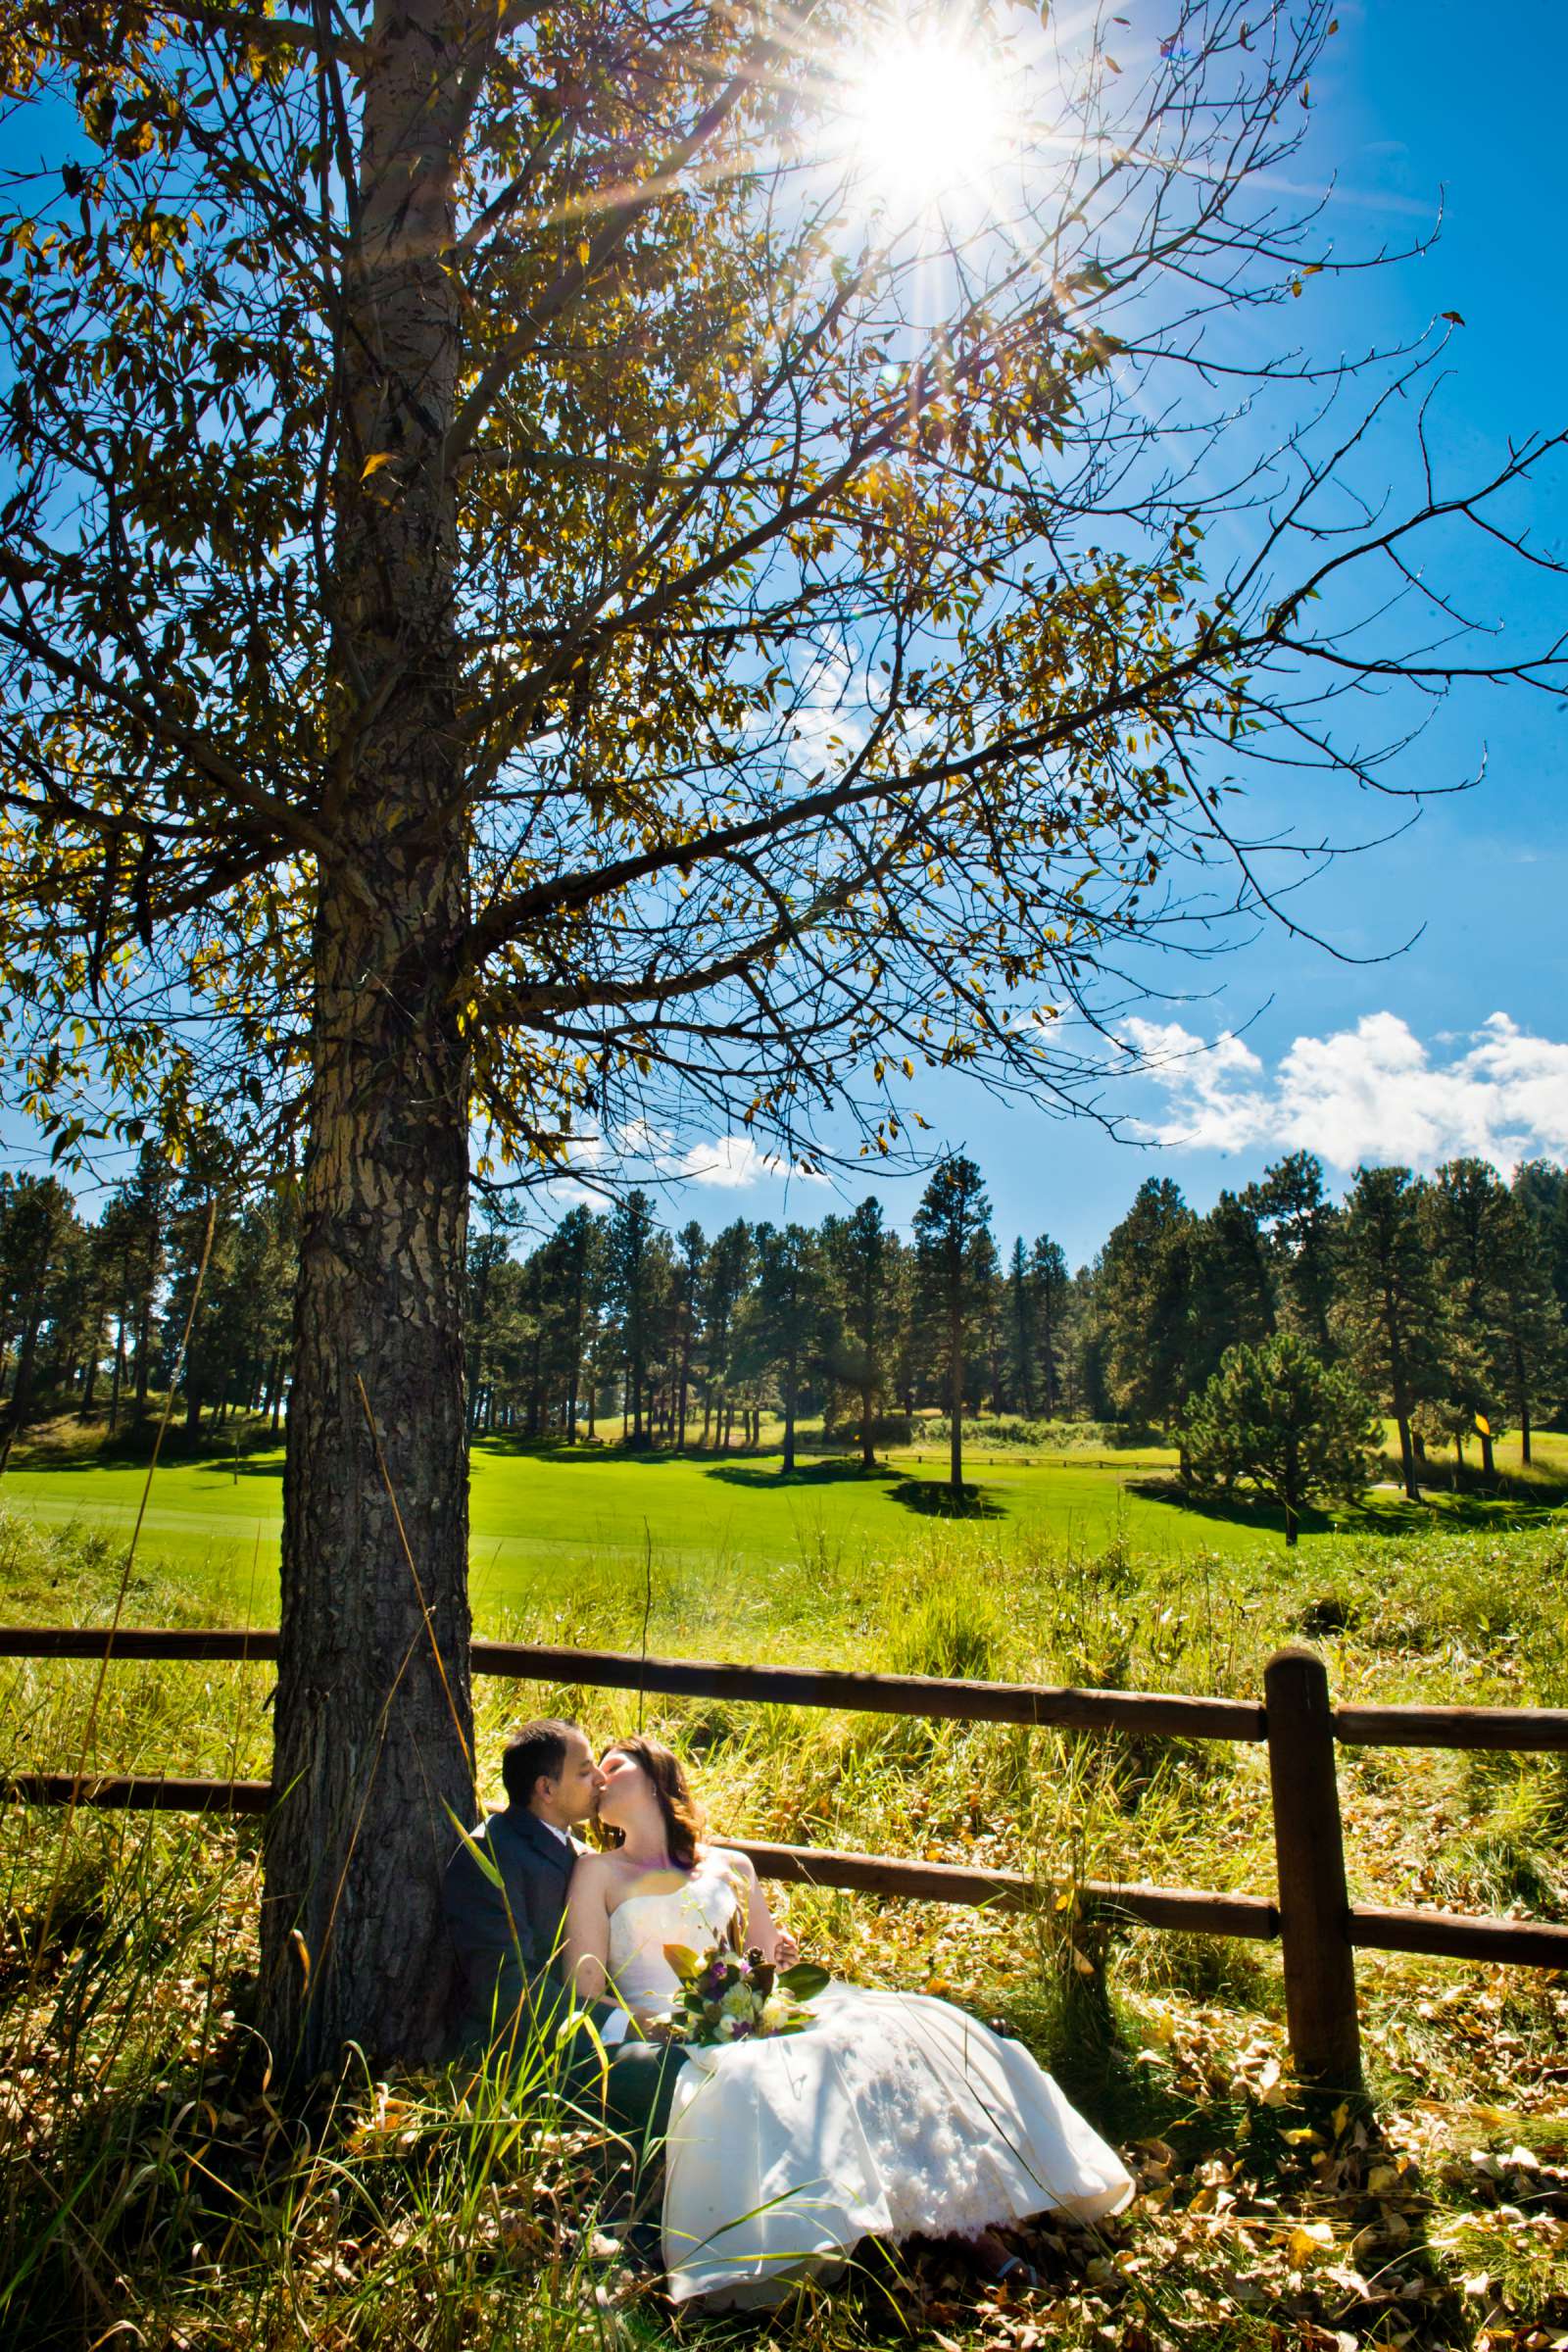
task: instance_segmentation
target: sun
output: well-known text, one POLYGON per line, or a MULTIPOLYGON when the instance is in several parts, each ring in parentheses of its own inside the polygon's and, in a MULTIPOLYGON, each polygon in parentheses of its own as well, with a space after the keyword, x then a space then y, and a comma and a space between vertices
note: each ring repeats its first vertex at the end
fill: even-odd
POLYGON ((885 210, 909 215, 940 206, 957 195, 984 194, 1001 172, 1016 136, 1007 87, 998 62, 971 28, 956 24, 904 32, 858 61, 846 74, 842 122, 845 150, 851 167, 885 210))

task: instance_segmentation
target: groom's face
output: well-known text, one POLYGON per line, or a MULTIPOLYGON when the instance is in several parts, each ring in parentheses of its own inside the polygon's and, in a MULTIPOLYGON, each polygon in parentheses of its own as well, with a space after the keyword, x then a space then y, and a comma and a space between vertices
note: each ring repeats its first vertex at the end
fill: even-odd
POLYGON ((604 1778, 596 1763, 589 1742, 580 1731, 573 1729, 565 1736, 565 1754, 559 1777, 536 1782, 532 1808, 547 1822, 565 1830, 587 1819, 592 1812, 604 1778))

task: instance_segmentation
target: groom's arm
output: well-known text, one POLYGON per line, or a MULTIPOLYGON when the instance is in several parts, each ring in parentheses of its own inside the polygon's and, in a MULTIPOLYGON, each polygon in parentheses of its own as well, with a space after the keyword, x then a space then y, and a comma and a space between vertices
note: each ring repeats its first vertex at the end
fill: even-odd
POLYGON ((520 1888, 515 1901, 491 1841, 482 1832, 466 1836, 449 1860, 443 1880, 443 1908, 447 1927, 463 1969, 470 2017, 485 2016, 498 2024, 515 2013, 537 1969, 534 1926, 520 1888))

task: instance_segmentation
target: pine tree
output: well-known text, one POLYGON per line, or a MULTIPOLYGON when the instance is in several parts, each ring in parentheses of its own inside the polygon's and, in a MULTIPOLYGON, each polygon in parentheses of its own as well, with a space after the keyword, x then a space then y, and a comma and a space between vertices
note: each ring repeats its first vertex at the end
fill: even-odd
POLYGON ((1036 1239, 1030 1253, 1029 1277, 1032 1291, 1035 1323, 1036 1376, 1043 1413, 1049 1418, 1056 1415, 1061 1401, 1063 1357, 1070 1286, 1066 1257, 1060 1246, 1045 1235, 1036 1239))
POLYGON ((1323 1361, 1333 1360, 1332 1308, 1336 1290, 1339 1212, 1328 1199, 1322 1163, 1305 1152, 1294 1153, 1265 1169, 1262 1179, 1242 1195, 1262 1232, 1273 1282, 1276 1318, 1282 1328, 1297 1331, 1323 1361))
POLYGON ((956 1153, 940 1161, 916 1210, 913 1225, 916 1265, 921 1294, 946 1368, 945 1388, 950 1424, 950 1485, 955 1495, 962 1492, 962 1429, 967 1349, 974 1331, 989 1305, 997 1258, 990 1231, 990 1204, 979 1169, 971 1159, 956 1153))
POLYGON ((685 1446, 690 1413, 690 1387, 696 1367, 701 1321, 702 1283, 707 1256, 707 1240, 702 1228, 696 1221, 688 1221, 679 1235, 676 1267, 676 1310, 678 1321, 678 1358, 675 1406, 676 1444, 685 1446))
POLYGON ((706 1364, 703 1445, 708 1445, 710 1422, 715 1424, 720 1450, 728 1450, 733 1411, 730 1391, 738 1372, 738 1317, 752 1275, 755 1254, 751 1228, 739 1219, 718 1233, 709 1250, 702 1281, 703 1347, 706 1364))
POLYGON ((781 1476, 790 1476, 796 1467, 796 1419, 803 1371, 819 1349, 823 1336, 822 1260, 819 1240, 797 1223, 780 1228, 764 1223, 756 1230, 758 1268, 756 1334, 761 1362, 776 1375, 784 1426, 781 1476))
POLYGON ((823 1247, 838 1330, 832 1353, 834 1377, 857 1397, 862 1467, 870 1469, 875 1463, 875 1423, 878 1405, 896 1380, 896 1360, 904 1318, 900 1317, 902 1244, 886 1222, 882 1206, 874 1197, 866 1197, 848 1217, 830 1217, 823 1227, 823 1247))
POLYGON ((1193 1384, 1195 1342, 1192 1317, 1194 1217, 1174 1181, 1151 1178, 1140 1188, 1130 1211, 1110 1233, 1099 1263, 1096 1284, 1097 1300, 1104 1327, 1107 1380, 1116 1410, 1135 1420, 1165 1427, 1174 1425, 1193 1384))
POLYGON ((1540 1228, 1513 1191, 1500 1204, 1492 1236, 1492 1272, 1494 1326, 1499 1347, 1501 1385, 1510 1415, 1520 1430, 1522 1463, 1531 1463, 1534 1422, 1563 1395, 1568 1373, 1568 1336, 1552 1280, 1549 1253, 1540 1228))
POLYGON ((620 1333, 626 1389, 622 1431, 627 1442, 639 1446, 644 1442, 644 1392, 651 1332, 652 1279, 651 1248, 655 1229, 651 1202, 645 1193, 636 1189, 615 1205, 611 1217, 607 1243, 607 1297, 620 1333))
POLYGON ((1422 1195, 1422 1227, 1441 1293, 1443 1309, 1436 1338, 1445 1372, 1446 1397, 1459 1412, 1463 1431, 1474 1430, 1481 1440, 1484 1477, 1494 1478, 1494 1437, 1500 1431, 1504 1342, 1497 1315, 1496 1264, 1501 1213, 1509 1195, 1495 1171, 1485 1161, 1469 1155, 1441 1165, 1422 1195))
POLYGON ((1190 1404, 1184 1422, 1184 1447, 1191 1480, 1200 1490, 1246 1477, 1279 1503, 1284 1513, 1286 1544, 1297 1545, 1300 1511, 1314 1494, 1328 1490, 1349 1496, 1365 1486, 1370 1455, 1381 1435, 1372 1408, 1346 1367, 1325 1367, 1294 1334, 1284 1332, 1253 1346, 1239 1344, 1226 1349, 1216 1372, 1190 1404))
POLYGON ((1038 1346, 1035 1288, 1023 1239, 1015 1238, 1006 1278, 1006 1325, 1009 1376, 1017 1408, 1027 1420, 1035 1418, 1035 1374, 1038 1346))
POLYGON ((1421 1188, 1406 1167, 1360 1167, 1345 1205, 1342 1229, 1342 1277, 1335 1321, 1362 1384, 1397 1424, 1404 1490, 1411 1501, 1421 1499, 1411 1423, 1418 1405, 1442 1395, 1444 1383, 1438 1344, 1442 1313, 1420 1222, 1421 1188))
POLYGON ((1234 1345, 1255 1347, 1272 1334, 1276 1323, 1266 1247, 1250 1198, 1222 1190, 1212 1211, 1194 1222, 1189 1243, 1191 1277, 1188 1310, 1191 1340, 1184 1375, 1193 1386, 1209 1378, 1225 1349, 1234 1345))
POLYGON ((499 1299, 495 1277, 510 1255, 511 1240, 504 1227, 472 1227, 467 1238, 466 1313, 467 1422, 471 1433, 493 1425, 493 1376, 495 1352, 493 1310, 499 1299))
POLYGON ((22 1434, 34 1408, 41 1340, 55 1310, 70 1239, 78 1222, 73 1198, 55 1178, 0 1176, 0 1359, 16 1345, 11 1396, 0 1422, 0 1471, 6 1466, 17 1438, 22 1434))

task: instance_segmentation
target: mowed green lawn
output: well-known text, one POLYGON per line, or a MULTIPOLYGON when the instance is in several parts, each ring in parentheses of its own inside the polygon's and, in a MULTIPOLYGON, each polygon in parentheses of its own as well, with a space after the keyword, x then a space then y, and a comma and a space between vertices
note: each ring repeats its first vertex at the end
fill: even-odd
MULTIPOLYGON (((945 1453, 931 1446, 904 1449, 871 1475, 847 1458, 808 1458, 786 1480, 776 1453, 715 1457, 622 1453, 617 1447, 531 1448, 496 1440, 475 1446, 471 1479, 471 1551, 476 1621, 526 1620, 546 1639, 553 1624, 578 1637, 640 1639, 642 1604, 651 1584, 657 1620, 740 1625, 751 1581, 768 1577, 771 1620, 808 1617, 813 1587, 881 1572, 933 1551, 981 1561, 1001 1549, 1044 1558, 1102 1552, 1118 1539, 1141 1553, 1180 1559, 1213 1546, 1233 1556, 1276 1549, 1282 1541, 1277 1513, 1250 1502, 1214 1511, 1187 1507, 1158 1489, 1174 1458, 1155 1449, 1032 1457, 974 1449, 964 1464, 976 1490, 970 1517, 946 1516, 945 1453)), ((142 1553, 209 1592, 214 1615, 270 1620, 275 1614, 282 1450, 274 1448, 242 1461, 173 1462, 156 1471, 142 1537, 142 1553)), ((35 1456, 0 1481, 0 1502, 55 1527, 72 1523, 128 1537, 142 1495, 145 1468, 87 1456, 45 1467, 35 1456)), ((1340 1529, 1429 1521, 1383 1491, 1363 1510, 1310 1519, 1301 1539, 1308 1547, 1340 1529)), ((1545 1440, 1544 1468, 1568 1468, 1568 1441, 1545 1440)), ((1517 1441, 1499 1446, 1499 1469, 1517 1469, 1517 1441)))

